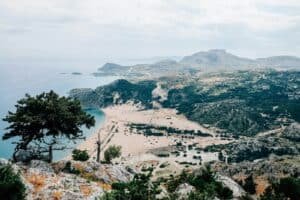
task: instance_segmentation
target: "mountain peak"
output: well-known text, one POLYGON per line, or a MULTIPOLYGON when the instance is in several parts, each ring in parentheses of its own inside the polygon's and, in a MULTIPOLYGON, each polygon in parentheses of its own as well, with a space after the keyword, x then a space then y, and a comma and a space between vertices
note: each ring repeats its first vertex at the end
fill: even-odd
POLYGON ((240 67, 253 65, 254 62, 252 60, 236 56, 225 51, 227 50, 223 49, 211 49, 213 50, 199 52, 194 54, 193 55, 184 57, 180 62, 194 67, 204 67, 206 68, 211 66, 216 67, 240 67))
POLYGON ((227 53, 225 49, 212 49, 207 52, 216 53, 227 53))
POLYGON ((121 68, 122 66, 118 64, 114 63, 108 63, 110 62, 106 63, 101 67, 97 69, 100 70, 105 70, 112 69, 121 68))

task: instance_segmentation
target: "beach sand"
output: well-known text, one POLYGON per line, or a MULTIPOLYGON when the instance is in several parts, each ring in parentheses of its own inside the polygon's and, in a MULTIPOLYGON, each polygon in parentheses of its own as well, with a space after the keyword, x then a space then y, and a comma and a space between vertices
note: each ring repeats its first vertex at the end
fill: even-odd
POLYGON ((87 150, 92 157, 96 157, 96 143, 98 139, 98 135, 100 135, 102 145, 102 154, 109 145, 118 145, 122 146, 122 157, 126 157, 139 156, 147 152, 152 149, 174 145, 178 141, 186 140, 186 143, 197 143, 199 147, 204 147, 208 145, 224 143, 228 142, 216 137, 195 137, 191 139, 184 138, 180 135, 164 136, 156 137, 158 136, 144 136, 144 135, 135 133, 134 130, 129 130, 128 124, 133 123, 148 124, 158 126, 163 126, 177 128, 181 130, 197 130, 214 135, 213 131, 203 127, 198 124, 187 119, 182 115, 178 115, 176 109, 164 109, 166 108, 144 110, 139 106, 128 103, 129 104, 116 105, 103 109, 105 116, 105 121, 101 128, 78 146, 78 148, 87 150))

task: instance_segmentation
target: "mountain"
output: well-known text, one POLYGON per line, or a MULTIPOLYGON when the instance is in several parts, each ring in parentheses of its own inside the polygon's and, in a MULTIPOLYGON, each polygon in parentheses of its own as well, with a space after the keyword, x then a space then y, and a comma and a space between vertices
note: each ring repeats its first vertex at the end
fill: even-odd
POLYGON ((189 73, 192 68, 188 66, 186 66, 174 60, 168 59, 167 59, 151 64, 138 64, 130 66, 123 66, 118 64, 112 63, 107 63, 101 67, 100 68, 99 67, 97 72, 93 73, 96 76, 115 75, 120 76, 124 76, 128 78, 141 79, 157 77, 171 75, 176 75, 180 73, 189 73))
POLYGON ((239 57, 232 54, 228 53, 224 50, 214 49, 216 50, 210 50, 206 52, 199 52, 183 58, 180 62, 181 64, 190 65, 194 67, 207 68, 216 68, 231 67, 229 68, 244 67, 257 66, 257 62, 253 60, 246 58, 239 57))
POLYGON ((183 58, 180 63, 185 65, 189 65, 193 67, 204 69, 224 69, 222 68, 229 69, 239 69, 257 67, 267 67, 274 68, 278 67, 289 68, 300 68, 300 58, 291 56, 276 56, 264 58, 252 59, 240 57, 229 53, 225 50, 219 49, 210 50, 205 52, 199 52, 183 58))
POLYGON ((122 66, 118 64, 112 63, 107 63, 105 64, 100 68, 97 70, 101 70, 99 69, 104 70, 119 70, 124 67, 125 69, 125 66, 122 66))
POLYGON ((183 74, 188 74, 190 75, 199 71, 206 71, 227 70, 244 70, 256 68, 271 68, 300 69, 300 58, 291 56, 276 56, 264 58, 251 59, 237 56, 227 52, 226 50, 220 49, 212 49, 214 50, 204 51, 198 52, 188 56, 183 57, 179 62, 171 59, 167 59, 151 64, 138 64, 130 66, 123 66, 118 64, 112 63, 108 63, 97 69, 99 70, 93 74, 96 76, 113 75, 122 76, 134 79, 145 79, 164 76, 171 76, 183 74))

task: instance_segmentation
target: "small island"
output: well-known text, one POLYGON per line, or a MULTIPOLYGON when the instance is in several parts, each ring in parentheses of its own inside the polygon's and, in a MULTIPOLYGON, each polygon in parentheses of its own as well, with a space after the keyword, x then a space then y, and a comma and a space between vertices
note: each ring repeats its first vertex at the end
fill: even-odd
POLYGON ((82 73, 80 72, 73 72, 70 74, 75 75, 82 75, 82 73))

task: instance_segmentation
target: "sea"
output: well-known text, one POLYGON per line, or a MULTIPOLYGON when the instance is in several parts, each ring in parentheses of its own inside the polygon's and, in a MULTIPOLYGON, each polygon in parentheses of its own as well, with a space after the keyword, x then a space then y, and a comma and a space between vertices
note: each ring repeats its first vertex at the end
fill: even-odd
MULTIPOLYGON (((47 92, 53 90, 58 94, 67 96, 69 91, 74 88, 95 88, 99 86, 107 84, 119 78, 114 76, 98 77, 93 76, 91 73, 95 71, 106 62, 99 61, 92 62, 70 61, 27 61, 23 62, 5 61, 0 62, 0 140, 0 158, 4 158, 8 159, 11 158, 15 144, 12 144, 14 140, 2 140, 2 135, 8 131, 4 129, 9 125, 1 119, 7 115, 8 111, 15 111, 15 103, 27 93, 31 95, 36 95, 42 92, 47 92), (78 71, 81 75, 71 74, 78 71)), ((93 109, 85 111, 95 116, 96 124, 93 128, 89 129, 82 127, 83 133, 87 137, 100 128, 103 123, 105 118, 104 113, 100 110, 93 109)), ((70 145, 70 141, 63 140, 63 143, 68 144, 71 149, 63 151, 54 151, 54 159, 57 160, 61 159, 70 154, 73 148, 79 143, 70 145)))

